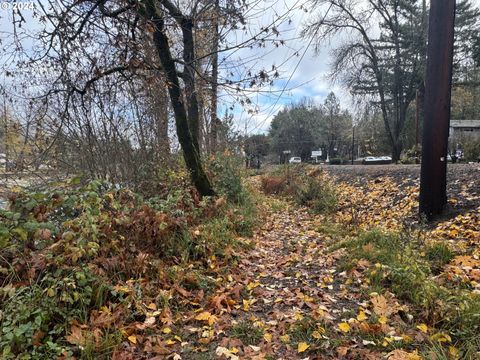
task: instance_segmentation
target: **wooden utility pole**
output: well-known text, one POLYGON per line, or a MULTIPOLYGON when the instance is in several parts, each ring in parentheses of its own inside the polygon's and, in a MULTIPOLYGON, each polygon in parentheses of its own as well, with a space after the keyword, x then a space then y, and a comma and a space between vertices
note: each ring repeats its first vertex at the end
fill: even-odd
POLYGON ((446 180, 447 158, 450 115, 453 50, 455 10, 455 0, 431 0, 429 23, 429 32, 428 41, 424 117, 420 194, 419 212, 431 220, 441 214, 447 202, 446 189, 446 180))

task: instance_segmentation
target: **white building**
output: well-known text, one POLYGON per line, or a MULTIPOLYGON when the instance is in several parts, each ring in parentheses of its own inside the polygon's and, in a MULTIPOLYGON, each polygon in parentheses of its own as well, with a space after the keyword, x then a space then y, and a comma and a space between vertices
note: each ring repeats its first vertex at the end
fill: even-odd
POLYGON ((456 137, 464 135, 472 136, 470 135, 480 136, 480 120, 455 120, 451 119, 450 122, 450 126, 449 133, 450 137, 456 136, 456 137))

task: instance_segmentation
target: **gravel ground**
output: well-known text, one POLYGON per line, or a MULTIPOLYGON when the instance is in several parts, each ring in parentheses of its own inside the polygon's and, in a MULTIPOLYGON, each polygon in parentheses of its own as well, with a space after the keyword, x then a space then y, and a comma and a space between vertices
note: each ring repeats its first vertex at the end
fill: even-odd
MULTIPOLYGON (((323 169, 336 176, 340 181, 348 181, 348 180, 365 178, 370 179, 383 176, 389 176, 397 178, 404 178, 418 179, 420 175, 420 165, 399 165, 392 164, 388 165, 334 165, 322 166, 323 169)), ((480 163, 475 163, 473 164, 448 164, 447 169, 447 177, 448 182, 464 179, 476 178, 480 173, 480 163)))
MULTIPOLYGON (((455 205, 449 204, 442 219, 450 218, 462 213, 470 211, 474 209, 480 208, 480 163, 472 164, 448 164, 447 169, 447 195, 449 199, 455 199, 455 205)), ((381 177, 387 176, 395 180, 400 186, 419 185, 420 175, 420 165, 358 165, 322 166, 327 172, 333 175, 340 181, 351 183, 353 182, 363 184, 370 180, 381 177)))

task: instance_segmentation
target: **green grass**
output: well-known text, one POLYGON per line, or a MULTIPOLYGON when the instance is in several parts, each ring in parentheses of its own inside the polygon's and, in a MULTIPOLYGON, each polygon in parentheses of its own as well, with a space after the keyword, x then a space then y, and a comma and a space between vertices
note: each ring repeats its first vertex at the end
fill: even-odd
POLYGON ((263 329, 259 328, 249 321, 244 320, 231 327, 228 332, 230 337, 236 338, 241 340, 244 345, 256 345, 262 340, 264 333, 263 329))
POLYGON ((319 322, 312 318, 307 316, 293 324, 289 329, 288 333, 290 337, 290 342, 293 344, 297 344, 301 342, 305 342, 309 344, 316 344, 321 343, 322 339, 315 338, 314 333, 318 338, 318 334, 322 335, 326 334, 329 330, 327 326, 324 322, 319 322))
MULTIPOLYGON (((382 293, 389 290, 401 301, 408 304, 415 318, 451 335, 453 342, 460 352, 461 359, 477 359, 480 346, 480 296, 474 295, 467 289, 446 286, 435 281, 434 276, 453 258, 454 254, 447 244, 439 243, 429 246, 422 244, 415 237, 373 230, 331 246, 331 250, 342 248, 348 249, 345 256, 338 261, 337 271, 348 271, 356 267, 356 263, 362 259, 370 261, 370 266, 364 273, 368 283, 367 293, 373 292, 382 293)), ((448 359, 444 348, 432 342, 424 349, 425 359, 448 359)))
POLYGON ((447 244, 439 242, 441 243, 436 243, 426 248, 426 258, 431 262, 432 271, 436 274, 438 274, 444 266, 450 262, 455 256, 453 252, 447 244))

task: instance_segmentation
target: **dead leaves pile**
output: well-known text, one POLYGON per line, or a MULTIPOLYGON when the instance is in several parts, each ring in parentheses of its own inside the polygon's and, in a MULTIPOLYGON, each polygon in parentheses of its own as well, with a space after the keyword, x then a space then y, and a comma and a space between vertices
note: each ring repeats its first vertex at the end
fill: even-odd
MULTIPOLYGON (((458 359, 458 353, 449 334, 438 331, 432 326, 413 317, 407 304, 399 302, 391 292, 364 294, 362 271, 372 265, 360 260, 352 272, 338 272, 336 265, 344 250, 328 251, 331 236, 321 228, 326 218, 314 216, 305 209, 299 209, 278 199, 266 198, 260 210, 264 217, 264 221, 249 244, 256 247, 234 255, 239 259, 235 267, 226 267, 213 256, 209 259, 210 269, 208 280, 215 284, 216 290, 207 294, 204 290, 197 288, 187 290, 188 276, 183 276, 183 282, 172 284, 166 289, 159 289, 156 301, 139 298, 134 302, 141 319, 121 328, 123 338, 122 347, 114 352, 113 359, 195 359, 199 358, 220 359, 365 359, 420 360, 424 357, 419 349, 425 344, 435 342, 445 347, 449 359, 458 359), (161 300, 166 305, 162 308, 156 308, 161 300)), ((390 230, 399 230, 406 219, 411 219, 417 210, 418 183, 410 180, 401 182, 385 177, 361 183, 340 183, 337 188, 339 195, 339 210, 331 220, 341 227, 363 229, 382 228, 390 230)), ((442 271, 441 277, 446 277, 450 281, 467 281, 475 286, 480 282, 479 222, 480 211, 476 210, 439 224, 427 233, 428 240, 455 242, 455 248, 462 251, 442 271)), ((104 327, 113 326, 121 315, 121 308, 103 308, 86 324, 72 324, 68 342, 82 346, 87 332, 94 335, 104 327)), ((133 283, 120 290, 132 295, 139 287, 133 283)))

